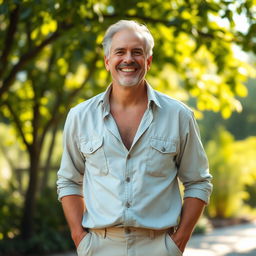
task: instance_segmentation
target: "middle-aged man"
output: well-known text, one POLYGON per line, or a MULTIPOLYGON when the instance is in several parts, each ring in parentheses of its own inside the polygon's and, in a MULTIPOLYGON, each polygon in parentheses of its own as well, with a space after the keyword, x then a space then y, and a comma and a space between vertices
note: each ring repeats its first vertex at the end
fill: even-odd
POLYGON ((103 43, 106 69, 111 73, 112 82, 106 91, 76 106, 69 112, 64 129, 64 148, 61 165, 58 174, 58 193, 79 256, 168 256, 177 256, 182 254, 194 228, 196 223, 209 199, 212 188, 208 166, 208 162, 199 135, 199 131, 191 110, 182 103, 152 89, 144 78, 151 65, 154 42, 152 35, 146 27, 133 21, 122 20, 109 27, 105 35, 103 43), (179 188, 178 179, 184 184, 184 200, 182 200, 179 188))

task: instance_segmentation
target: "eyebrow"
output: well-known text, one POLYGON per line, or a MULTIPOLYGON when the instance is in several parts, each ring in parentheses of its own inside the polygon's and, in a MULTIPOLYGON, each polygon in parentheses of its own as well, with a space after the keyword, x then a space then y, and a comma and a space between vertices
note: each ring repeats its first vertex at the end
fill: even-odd
POLYGON ((134 48, 131 50, 135 51, 133 50, 138 50, 143 52, 145 50, 142 48, 134 48))
POLYGON ((121 50, 125 50, 125 48, 117 48, 113 50, 115 51, 114 52, 120 51, 121 50))
MULTIPOLYGON (((139 51, 143 52, 144 51, 143 48, 133 48, 132 51, 139 51)), ((120 51, 125 50, 127 49, 125 48, 120 48, 122 47, 114 49, 114 53, 115 52, 122 50, 120 51)))

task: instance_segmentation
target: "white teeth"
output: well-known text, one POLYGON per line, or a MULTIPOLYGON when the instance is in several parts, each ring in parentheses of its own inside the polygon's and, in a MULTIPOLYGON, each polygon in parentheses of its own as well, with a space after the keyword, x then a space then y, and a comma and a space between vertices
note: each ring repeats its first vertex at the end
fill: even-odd
POLYGON ((136 70, 134 69, 121 69, 122 71, 127 72, 134 72, 136 70))

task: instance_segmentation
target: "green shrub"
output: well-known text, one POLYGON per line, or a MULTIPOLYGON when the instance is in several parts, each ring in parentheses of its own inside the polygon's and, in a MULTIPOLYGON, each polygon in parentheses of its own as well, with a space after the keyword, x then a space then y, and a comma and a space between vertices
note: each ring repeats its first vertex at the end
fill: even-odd
POLYGON ((255 158, 256 152, 256 138, 252 137, 242 141, 235 141, 231 134, 230 134, 222 128, 219 128, 214 139, 207 144, 206 149, 209 159, 211 171, 213 178, 213 185, 214 187, 209 206, 207 208, 207 212, 210 217, 221 218, 228 218, 237 216, 241 212, 241 208, 244 204, 244 200, 250 196, 246 191, 245 186, 256 181, 252 174, 255 170, 256 162, 255 158))
POLYGON ((17 235, 19 234, 19 223, 21 216, 21 205, 22 199, 19 193, 15 192, 15 188, 11 185, 8 190, 4 190, 0 188, 0 241, 4 239, 12 238, 17 235))
POLYGON ((2 239, 0 239, 0 255, 16 256, 25 255, 41 255, 45 253, 54 252, 66 251, 74 248, 66 222, 62 211, 61 204, 57 201, 55 189, 48 189, 38 197, 36 207, 36 213, 34 221, 34 234, 30 239, 26 240, 21 239, 19 235, 20 232, 19 227, 21 215, 21 206, 16 203, 13 196, 5 191, 0 191, 0 218, 1 222, 0 229, 0 234, 2 234, 2 239))

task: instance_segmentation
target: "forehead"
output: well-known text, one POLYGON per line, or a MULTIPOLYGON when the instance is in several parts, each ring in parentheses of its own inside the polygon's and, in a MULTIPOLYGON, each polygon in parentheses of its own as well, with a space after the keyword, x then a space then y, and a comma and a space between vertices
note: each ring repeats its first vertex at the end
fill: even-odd
POLYGON ((131 29, 123 29, 115 34, 112 39, 111 48, 111 50, 114 50, 118 48, 123 48, 127 49, 140 48, 144 50, 145 50, 145 41, 141 34, 138 32, 131 29))

